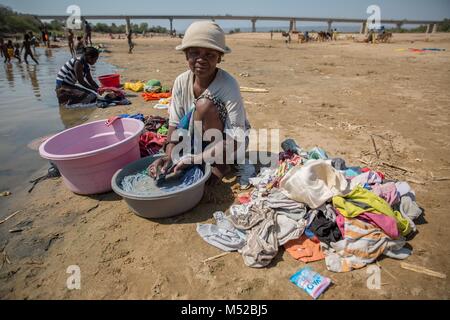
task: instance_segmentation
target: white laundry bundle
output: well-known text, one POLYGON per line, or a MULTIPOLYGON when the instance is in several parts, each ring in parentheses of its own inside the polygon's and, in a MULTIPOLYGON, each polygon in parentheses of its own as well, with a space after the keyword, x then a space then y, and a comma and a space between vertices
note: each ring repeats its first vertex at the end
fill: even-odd
POLYGON ((305 166, 296 166, 287 172, 280 182, 280 187, 285 190, 288 197, 299 202, 305 203, 312 209, 319 207, 334 196, 344 194, 348 192, 348 182, 343 174, 331 166, 327 161, 321 160, 309 161, 305 166))

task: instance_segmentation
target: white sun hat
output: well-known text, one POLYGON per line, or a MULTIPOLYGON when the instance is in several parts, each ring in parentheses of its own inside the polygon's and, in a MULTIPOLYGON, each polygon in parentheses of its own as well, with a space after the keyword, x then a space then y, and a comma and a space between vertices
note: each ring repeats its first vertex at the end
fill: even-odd
POLYGON ((190 47, 195 47, 208 48, 216 50, 223 53, 230 53, 231 49, 225 45, 225 34, 222 28, 216 23, 212 21, 198 21, 191 24, 186 31, 182 41, 182 44, 176 47, 176 50, 184 50, 190 47))

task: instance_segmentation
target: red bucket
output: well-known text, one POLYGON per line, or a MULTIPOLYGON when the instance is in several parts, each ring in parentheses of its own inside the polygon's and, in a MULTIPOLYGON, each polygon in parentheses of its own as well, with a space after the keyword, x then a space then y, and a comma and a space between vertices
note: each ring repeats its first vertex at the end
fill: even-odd
POLYGON ((106 74, 108 75, 103 75, 98 77, 98 78, 100 82, 103 87, 120 87, 120 75, 118 74, 106 74))

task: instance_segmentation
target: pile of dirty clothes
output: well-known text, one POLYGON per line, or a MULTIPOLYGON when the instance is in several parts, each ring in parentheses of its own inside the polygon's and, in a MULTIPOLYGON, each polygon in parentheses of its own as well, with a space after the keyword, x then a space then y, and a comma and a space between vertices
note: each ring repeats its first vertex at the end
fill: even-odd
POLYGON ((93 102, 83 103, 85 102, 70 104, 68 104, 64 107, 73 109, 78 108, 93 108, 91 107, 106 108, 111 106, 122 105, 128 105, 132 103, 127 99, 123 90, 113 87, 99 87, 96 94, 93 90, 92 93, 93 99, 89 100, 93 102))
POLYGON ((126 98, 125 93, 123 90, 113 87, 100 87, 98 90, 98 94, 100 95, 97 99, 98 105, 100 103, 99 107, 105 107, 115 105, 128 105, 132 103, 126 98))
POLYGON ((231 206, 228 213, 214 212, 215 224, 197 224, 197 232, 208 243, 224 251, 237 251, 241 254, 246 266, 259 268, 267 266, 277 254, 281 245, 295 259, 305 262, 325 260, 327 269, 334 272, 346 272, 363 267, 374 262, 382 255, 397 259, 405 259, 413 253, 406 245, 406 237, 416 231, 415 220, 422 216, 422 210, 416 202, 415 193, 407 182, 386 179, 383 173, 366 167, 348 166, 343 158, 330 158, 323 148, 316 147, 308 151, 304 150, 292 139, 286 139, 281 146, 283 150, 279 155, 279 165, 275 168, 262 168, 257 176, 249 179, 254 189, 246 195, 238 197, 239 203, 231 206))
POLYGON ((167 139, 169 119, 158 116, 145 116, 140 113, 135 114, 122 114, 115 116, 111 117, 106 121, 105 125, 110 125, 118 119, 125 118, 130 118, 139 120, 144 122, 144 130, 141 134, 139 138, 139 142, 140 152, 141 157, 158 154, 166 143, 167 139))
POLYGON ((145 131, 141 134, 139 143, 141 156, 142 157, 158 154, 166 143, 169 125, 169 119, 159 116, 154 116, 150 115, 152 116, 148 116, 143 120, 145 124, 145 131))

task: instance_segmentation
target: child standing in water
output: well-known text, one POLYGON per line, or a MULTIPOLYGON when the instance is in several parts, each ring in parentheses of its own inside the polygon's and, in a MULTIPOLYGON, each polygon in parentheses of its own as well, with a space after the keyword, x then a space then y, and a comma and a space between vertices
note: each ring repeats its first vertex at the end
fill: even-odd
POLYGON ((74 48, 74 35, 71 29, 69 29, 68 32, 68 43, 70 52, 72 56, 73 57, 77 56, 76 55, 74 48))
POLYGON ((25 49, 24 58, 25 63, 28 64, 28 62, 27 57, 30 56, 35 63, 38 64, 39 64, 37 60, 35 58, 31 50, 31 43, 29 34, 25 34, 24 36, 24 40, 21 48, 20 53, 25 49))
POLYGON ((20 50, 20 44, 18 43, 15 44, 14 57, 16 58, 20 61, 18 62, 21 63, 20 50))
POLYGON ((85 46, 81 36, 78 36, 77 39, 78 43, 77 41, 76 50, 76 54, 79 55, 83 54, 85 46))
POLYGON ((8 56, 8 62, 10 62, 12 57, 14 57, 14 48, 13 44, 11 40, 8 40, 8 42, 6 46, 7 51, 6 52, 8 56))
POLYGON ((6 43, 5 45, 4 40, 3 38, 0 38, 0 48, 1 56, 4 57, 4 63, 8 62, 8 60, 10 60, 8 55, 6 43))

